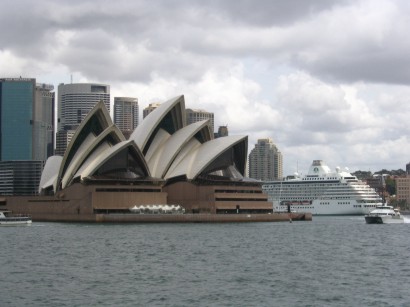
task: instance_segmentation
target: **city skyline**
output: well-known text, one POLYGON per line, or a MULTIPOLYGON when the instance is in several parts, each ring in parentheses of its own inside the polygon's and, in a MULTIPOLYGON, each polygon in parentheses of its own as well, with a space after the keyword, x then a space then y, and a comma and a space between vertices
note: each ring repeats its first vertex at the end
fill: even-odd
POLYGON ((190 108, 206 110, 215 114, 215 126, 228 125, 232 135, 249 135, 249 148, 257 143, 257 139, 269 137, 280 147, 284 158, 284 175, 307 171, 313 159, 325 160, 330 167, 348 167, 352 172, 358 170, 404 169, 410 158, 410 146, 408 120, 410 113, 407 59, 410 55, 406 32, 410 22, 406 17, 410 10, 410 5, 405 1, 279 1, 204 3, 199 1, 155 2, 138 1, 132 3, 121 1, 96 6, 90 1, 61 1, 57 3, 0 0, 8 9, 0 12, 0 24, 6 29, 1 36, 0 63, 3 78, 23 76, 36 79, 40 83, 53 84, 55 88, 61 83, 94 83, 111 84, 111 97, 138 97, 141 109, 153 102, 162 101, 181 94, 186 95, 190 108), (30 20, 30 27, 16 26, 23 20, 30 20))

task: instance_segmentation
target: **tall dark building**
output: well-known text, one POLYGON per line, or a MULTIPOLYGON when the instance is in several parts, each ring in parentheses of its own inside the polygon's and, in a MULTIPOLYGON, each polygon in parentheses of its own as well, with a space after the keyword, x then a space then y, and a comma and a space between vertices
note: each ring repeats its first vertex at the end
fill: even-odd
POLYGON ((19 160, 39 160, 44 161, 53 154, 54 142, 54 110, 55 96, 52 85, 40 84, 36 84, 36 79, 32 78, 9 78, 0 80, 0 161, 19 160))
POLYGON ((20 160, 18 161, 0 161, 0 195, 34 195, 38 194, 40 180, 44 164, 43 161, 27 160, 20 160))
POLYGON ((48 158, 54 154, 54 133, 55 129, 54 120, 55 93, 52 85, 36 84, 36 78, 6 78, 0 80, 0 195, 37 195, 43 165, 48 158))

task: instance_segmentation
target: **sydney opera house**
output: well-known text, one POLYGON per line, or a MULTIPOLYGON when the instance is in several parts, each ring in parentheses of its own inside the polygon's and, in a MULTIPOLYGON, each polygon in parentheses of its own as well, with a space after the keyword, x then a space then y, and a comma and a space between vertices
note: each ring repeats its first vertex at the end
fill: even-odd
POLYGON ((247 136, 228 136, 215 139, 207 120, 186 125, 184 96, 179 96, 163 103, 146 117, 127 140, 113 122, 103 102, 97 104, 81 123, 63 156, 52 156, 47 161, 42 174, 39 189, 39 197, 8 197, 2 200, 7 209, 31 214, 34 220, 77 221, 132 221, 137 217, 130 213, 130 208, 138 206, 159 205, 177 205, 183 207, 185 213, 193 215, 224 216, 234 214, 238 216, 265 215, 272 212, 272 205, 262 191, 260 183, 244 177, 245 173, 247 153, 247 136))

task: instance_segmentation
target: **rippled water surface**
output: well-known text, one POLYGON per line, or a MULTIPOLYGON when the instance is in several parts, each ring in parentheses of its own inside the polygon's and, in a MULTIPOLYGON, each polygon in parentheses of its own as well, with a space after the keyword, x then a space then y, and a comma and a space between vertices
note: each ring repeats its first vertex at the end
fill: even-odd
POLYGON ((392 225, 366 225, 363 217, 315 217, 312 222, 205 224, 134 224, 118 225, 46 223, 35 222, 30 227, 1 227, 0 306, 260 306, 410 306, 410 224, 392 225))

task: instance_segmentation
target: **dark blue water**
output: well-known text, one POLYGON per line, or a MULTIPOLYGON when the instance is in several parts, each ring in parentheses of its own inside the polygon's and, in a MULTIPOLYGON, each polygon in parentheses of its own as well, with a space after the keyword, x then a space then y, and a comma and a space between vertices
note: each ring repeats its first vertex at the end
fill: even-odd
POLYGON ((1 227, 0 280, 0 306, 255 306, 410 306, 410 224, 392 225, 366 225, 363 217, 315 217, 312 222, 213 224, 147 224, 113 225, 48 223, 35 223, 28 227, 1 227))

